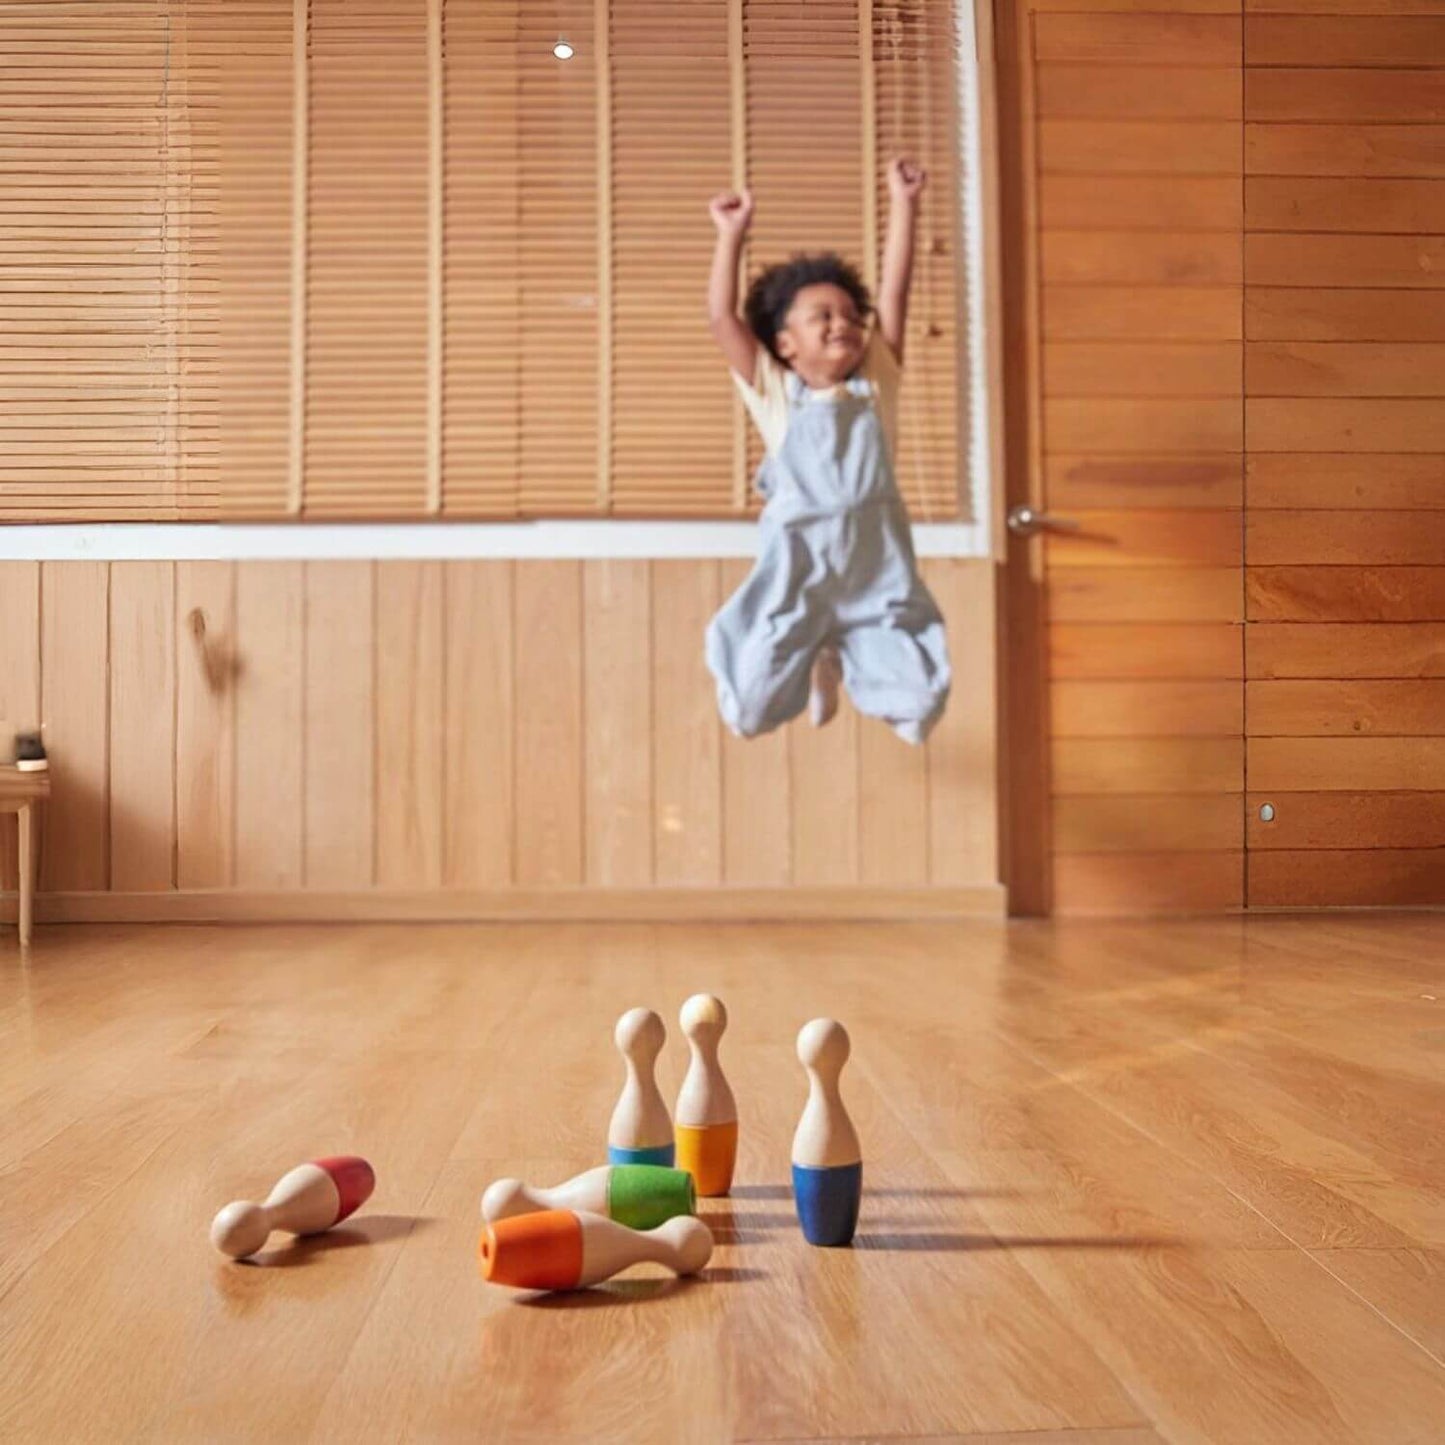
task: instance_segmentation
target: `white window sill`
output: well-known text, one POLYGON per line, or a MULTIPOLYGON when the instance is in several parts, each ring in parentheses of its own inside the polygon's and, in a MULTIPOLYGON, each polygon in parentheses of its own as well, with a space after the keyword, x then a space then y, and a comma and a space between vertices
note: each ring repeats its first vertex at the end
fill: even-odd
MULTIPOLYGON (((0 528, 0 559, 26 561, 432 559, 750 558, 756 555, 759 536, 754 522, 559 520, 511 523, 325 524, 321 523, 234 525, 136 523, 9 526, 0 528)), ((988 529, 975 523, 917 523, 912 527, 916 551, 921 557, 989 557, 988 529)))

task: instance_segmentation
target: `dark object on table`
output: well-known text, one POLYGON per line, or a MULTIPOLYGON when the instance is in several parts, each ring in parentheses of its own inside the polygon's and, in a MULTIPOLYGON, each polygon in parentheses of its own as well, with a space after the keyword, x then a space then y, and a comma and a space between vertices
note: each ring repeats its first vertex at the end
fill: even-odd
POLYGON ((16 769, 21 772, 39 772, 48 770, 48 763, 40 732, 23 732, 17 734, 15 743, 16 769))

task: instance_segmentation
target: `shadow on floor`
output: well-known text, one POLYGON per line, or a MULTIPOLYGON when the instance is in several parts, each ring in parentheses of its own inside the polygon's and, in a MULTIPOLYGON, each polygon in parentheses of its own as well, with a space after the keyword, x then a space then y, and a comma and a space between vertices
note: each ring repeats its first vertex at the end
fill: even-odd
POLYGON ((379 1214, 348 1221, 341 1226, 318 1234, 296 1238, 292 1243, 271 1249, 237 1262, 264 1268, 292 1268, 306 1265, 318 1256, 332 1251, 382 1243, 407 1236, 440 1222, 435 1217, 379 1214))

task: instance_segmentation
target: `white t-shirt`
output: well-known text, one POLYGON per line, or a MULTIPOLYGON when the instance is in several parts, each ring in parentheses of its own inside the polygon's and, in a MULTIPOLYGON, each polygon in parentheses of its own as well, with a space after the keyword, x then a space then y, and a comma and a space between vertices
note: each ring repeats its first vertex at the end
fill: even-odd
MULTIPOLYGON (((775 359, 763 344, 759 342, 754 376, 750 384, 736 370, 730 368, 730 373, 770 455, 774 455, 780 450, 786 432, 789 408, 786 381, 789 369, 775 359)), ((896 458, 897 412, 902 367, 890 346, 875 327, 869 336, 861 362, 854 375, 869 380, 890 455, 896 458)), ((808 388, 815 395, 827 395, 836 388, 808 388)))

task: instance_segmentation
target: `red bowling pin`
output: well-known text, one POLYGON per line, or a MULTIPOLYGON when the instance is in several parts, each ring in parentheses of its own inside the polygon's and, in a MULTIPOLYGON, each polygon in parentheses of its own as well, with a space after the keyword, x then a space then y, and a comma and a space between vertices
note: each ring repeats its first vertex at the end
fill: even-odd
POLYGON ((219 1250, 237 1260, 260 1251, 272 1231, 279 1228, 300 1236, 323 1232, 348 1217, 370 1197, 375 1187, 375 1172, 366 1160, 351 1155, 318 1159, 291 1170, 276 1185, 262 1205, 242 1200, 227 1205, 217 1214, 211 1228, 211 1241, 219 1250))

